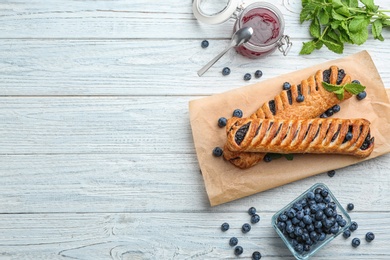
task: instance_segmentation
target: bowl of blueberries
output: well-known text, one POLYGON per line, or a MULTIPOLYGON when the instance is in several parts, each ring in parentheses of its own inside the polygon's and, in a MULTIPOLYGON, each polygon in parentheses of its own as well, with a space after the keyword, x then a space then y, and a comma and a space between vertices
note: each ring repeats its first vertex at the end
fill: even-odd
POLYGON ((275 230, 292 253, 296 259, 308 259, 336 237, 344 232, 351 225, 351 218, 332 193, 327 186, 321 183, 317 183, 303 193, 290 203, 273 215, 272 220, 272 224, 275 230))

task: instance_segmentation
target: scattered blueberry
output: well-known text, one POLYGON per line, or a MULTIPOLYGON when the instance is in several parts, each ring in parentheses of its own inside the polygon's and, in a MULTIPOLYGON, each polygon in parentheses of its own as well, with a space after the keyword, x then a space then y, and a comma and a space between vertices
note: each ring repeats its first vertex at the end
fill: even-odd
POLYGON ((242 232, 244 233, 248 233, 251 229, 251 225, 247 223, 246 223, 242 225, 242 232))
POLYGON ((262 77, 263 73, 261 70, 256 70, 255 75, 256 78, 258 78, 262 77))
POLYGON ((351 231, 347 229, 347 231, 346 229, 343 233, 343 237, 345 238, 349 238, 351 235, 351 231))
POLYGON ((229 228, 229 224, 225 222, 225 224, 224 222, 221 226, 221 230, 224 232, 228 230, 229 228))
POLYGON ((235 109, 233 112, 233 117, 235 117, 242 118, 243 114, 242 110, 238 109, 235 109))
POLYGON ((223 151, 222 148, 218 147, 215 147, 213 150, 213 155, 217 157, 219 157, 223 155, 223 151))
POLYGON ((256 251, 254 252, 253 252, 252 256, 252 260, 260 260, 262 256, 260 252, 256 251))
POLYGON ((354 208, 354 204, 352 203, 348 203, 347 208, 348 211, 352 211, 354 208))
POLYGON ((229 241, 229 245, 232 246, 236 246, 238 243, 238 239, 235 237, 231 237, 229 241))
POLYGON ((291 89, 291 84, 288 82, 284 82, 283 85, 283 90, 287 90, 291 89))
POLYGON ((361 91, 363 92, 358 93, 356 96, 358 100, 362 100, 362 99, 366 98, 367 94, 366 91, 361 91))
POLYGON ((263 159, 265 162, 271 162, 272 160, 272 159, 271 155, 267 154, 266 154, 263 159))
POLYGON ((260 216, 257 214, 255 214, 251 216, 251 223, 254 224, 259 222, 260 220, 260 216))
POLYGON ((361 84, 359 80, 353 80, 352 83, 361 84))
POLYGON ((207 40, 203 40, 201 43, 201 47, 203 48, 207 48, 209 46, 209 42, 207 40))
POLYGON ((356 248, 357 247, 360 245, 360 239, 358 238, 354 238, 352 241, 352 246, 356 248))
POLYGON ((247 81, 249 81, 251 78, 251 74, 250 73, 246 73, 244 76, 244 80, 247 81))
POLYGON ((340 105, 337 104, 333 106, 332 109, 334 113, 338 113, 341 109, 340 105))
POLYGON ((370 242, 374 240, 375 238, 375 236, 373 232, 368 232, 367 234, 366 232, 365 238, 367 242, 370 242))
POLYGON ((353 232, 353 231, 357 230, 358 226, 358 225, 354 220, 349 227, 349 230, 353 232))
POLYGON ((332 109, 328 109, 325 113, 327 116, 328 117, 332 116, 334 113, 333 109, 331 108, 332 109))
POLYGON ((300 103, 304 101, 304 96, 301 94, 299 94, 296 99, 297 102, 300 103))
POLYGON ((236 246, 234 250, 234 254, 237 256, 241 255, 243 253, 243 249, 242 246, 236 246))
POLYGON ((223 127, 225 127, 227 123, 227 119, 224 117, 220 117, 218 120, 218 126, 222 128, 223 127))
POLYGON ((353 138, 353 134, 351 132, 347 132, 347 134, 345 136, 344 141, 349 141, 353 138))
POLYGON ((229 75, 231 71, 229 67, 224 67, 222 71, 222 75, 227 76, 225 75, 229 75))
POLYGON ((336 172, 335 170, 329 170, 331 171, 327 171, 329 172, 327 173, 329 177, 334 177, 334 176, 336 172))
POLYGON ((320 118, 327 118, 328 116, 327 117, 326 113, 324 113, 320 115, 320 118))
POLYGON ((252 216, 252 215, 256 214, 256 208, 254 207, 250 207, 248 210, 248 214, 252 216))

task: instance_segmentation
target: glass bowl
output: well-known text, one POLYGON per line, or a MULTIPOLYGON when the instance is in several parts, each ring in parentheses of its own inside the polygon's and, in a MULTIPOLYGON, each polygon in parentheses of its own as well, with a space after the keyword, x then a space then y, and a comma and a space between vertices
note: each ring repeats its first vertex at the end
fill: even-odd
POLYGON ((336 237, 344 232, 351 225, 351 218, 332 193, 327 186, 321 183, 317 183, 311 187, 283 208, 273 215, 272 220, 272 226, 292 253, 296 259, 308 259, 336 237))

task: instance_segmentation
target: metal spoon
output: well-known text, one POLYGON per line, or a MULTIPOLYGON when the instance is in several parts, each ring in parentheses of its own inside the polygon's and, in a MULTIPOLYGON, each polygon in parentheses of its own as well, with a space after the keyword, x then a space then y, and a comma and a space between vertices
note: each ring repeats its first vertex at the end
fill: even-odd
POLYGON ((227 52, 233 47, 237 47, 248 41, 252 37, 253 33, 253 28, 251 27, 243 27, 235 32, 232 37, 232 39, 228 47, 222 52, 213 59, 202 68, 197 73, 199 77, 201 76, 213 65, 227 52))

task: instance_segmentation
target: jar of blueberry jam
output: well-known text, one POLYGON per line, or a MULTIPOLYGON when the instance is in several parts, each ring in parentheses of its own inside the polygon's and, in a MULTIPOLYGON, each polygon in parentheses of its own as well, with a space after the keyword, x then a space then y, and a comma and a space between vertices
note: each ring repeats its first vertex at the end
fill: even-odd
POLYGON ((236 19, 233 28, 233 33, 243 27, 252 27, 254 32, 249 41, 236 48, 237 53, 250 58, 257 58, 264 57, 278 50, 286 56, 292 45, 289 36, 284 34, 284 29, 285 25, 283 15, 277 7, 267 2, 255 2, 247 6, 238 0, 229 0, 223 10, 211 15, 205 14, 202 9, 203 5, 201 0, 193 0, 193 12, 195 17, 200 21, 209 24, 215 24, 222 23, 230 19, 236 19))

